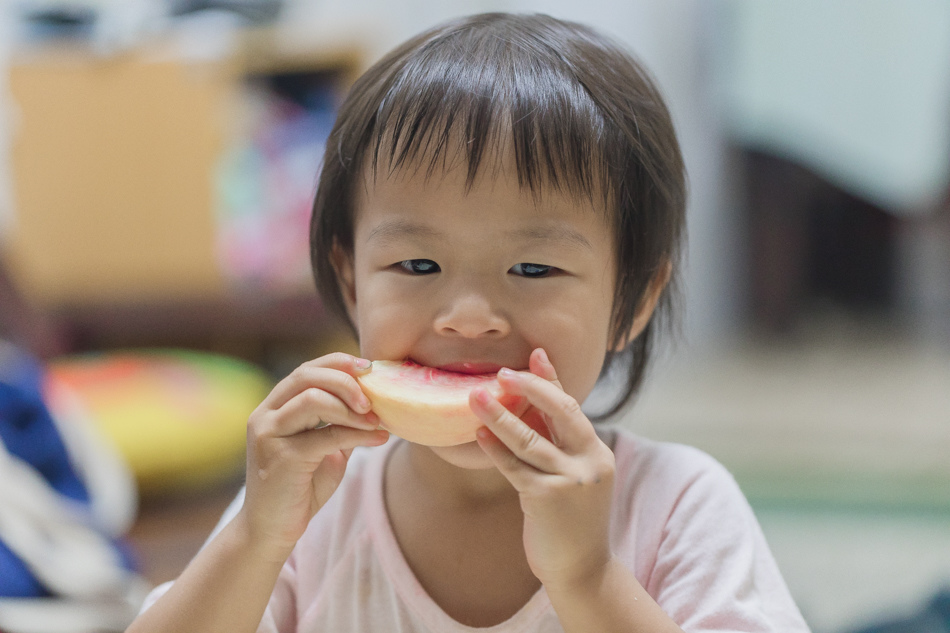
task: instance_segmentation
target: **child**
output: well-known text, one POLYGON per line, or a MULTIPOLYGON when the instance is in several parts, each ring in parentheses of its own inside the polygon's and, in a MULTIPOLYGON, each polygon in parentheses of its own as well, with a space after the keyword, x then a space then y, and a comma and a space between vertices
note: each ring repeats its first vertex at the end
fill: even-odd
POLYGON ((352 88, 331 135, 314 207, 311 259, 324 302, 348 318, 358 336, 363 359, 335 353, 306 363, 280 382, 249 419, 247 491, 181 577, 142 614, 128 631, 415 631, 649 632, 674 631, 808 631, 777 570, 752 512, 731 477, 712 459, 693 449, 640 439, 622 430, 595 428, 579 407, 608 365, 625 362, 629 380, 615 410, 629 400, 643 378, 659 314, 667 313, 684 220, 685 192, 683 165, 668 112, 651 80, 629 56, 589 28, 543 16, 489 14, 453 21, 415 37, 375 65, 352 88), (406 359, 443 369, 473 373, 496 372, 506 393, 531 406, 520 420, 482 389, 472 392, 469 405, 484 424, 474 443, 434 449, 386 436, 356 380, 373 359, 406 359))

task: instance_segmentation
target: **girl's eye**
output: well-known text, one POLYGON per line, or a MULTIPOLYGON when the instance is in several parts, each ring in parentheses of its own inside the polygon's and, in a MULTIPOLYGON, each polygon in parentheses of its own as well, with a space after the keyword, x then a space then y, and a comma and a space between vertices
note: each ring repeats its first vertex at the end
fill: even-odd
POLYGON ((430 274, 438 272, 441 270, 438 264, 432 260, 424 259, 413 259, 401 261, 398 265, 408 272, 421 275, 430 274))
POLYGON ((552 268, 551 266, 529 263, 520 263, 513 266, 511 270, 514 274, 533 278, 546 276, 551 272, 552 268))

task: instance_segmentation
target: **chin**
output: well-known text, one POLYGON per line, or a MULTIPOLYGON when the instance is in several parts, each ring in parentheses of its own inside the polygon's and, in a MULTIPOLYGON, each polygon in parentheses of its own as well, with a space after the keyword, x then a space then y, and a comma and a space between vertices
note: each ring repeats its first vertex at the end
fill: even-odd
POLYGON ((475 441, 453 446, 441 447, 429 447, 429 449, 444 461, 454 466, 465 469, 476 470, 480 470, 494 468, 494 464, 488 456, 475 441))

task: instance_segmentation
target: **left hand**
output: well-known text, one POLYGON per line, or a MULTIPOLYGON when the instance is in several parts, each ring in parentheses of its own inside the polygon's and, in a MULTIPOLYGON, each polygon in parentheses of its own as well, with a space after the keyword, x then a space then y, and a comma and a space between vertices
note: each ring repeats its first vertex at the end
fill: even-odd
POLYGON ((524 516, 523 541, 530 569, 546 587, 563 589, 580 586, 605 568, 610 559, 609 522, 615 464, 613 452, 600 439, 575 399, 563 391, 552 366, 543 350, 537 349, 531 353, 528 372, 500 371, 498 377, 504 393, 525 398, 530 406, 521 418, 514 415, 485 389, 475 389, 470 396, 470 406, 486 426, 476 432, 479 445, 518 492, 524 516))

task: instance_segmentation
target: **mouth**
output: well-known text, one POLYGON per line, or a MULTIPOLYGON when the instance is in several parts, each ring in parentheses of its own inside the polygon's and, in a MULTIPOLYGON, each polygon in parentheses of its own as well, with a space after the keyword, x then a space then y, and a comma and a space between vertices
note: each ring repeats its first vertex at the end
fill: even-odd
POLYGON ((491 374, 496 374, 503 366, 496 363, 473 361, 463 361, 436 366, 439 370, 470 375, 491 374))

